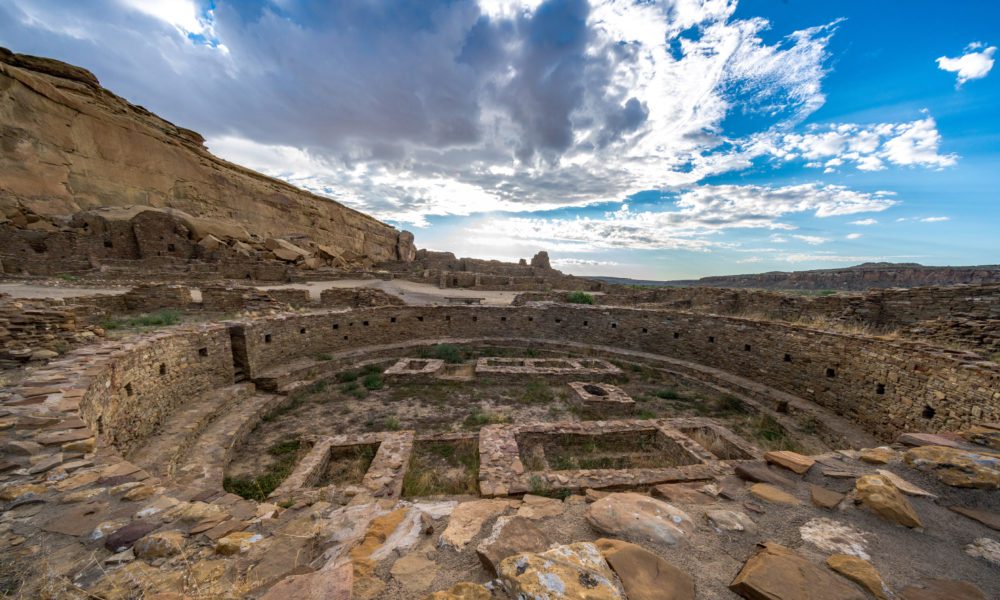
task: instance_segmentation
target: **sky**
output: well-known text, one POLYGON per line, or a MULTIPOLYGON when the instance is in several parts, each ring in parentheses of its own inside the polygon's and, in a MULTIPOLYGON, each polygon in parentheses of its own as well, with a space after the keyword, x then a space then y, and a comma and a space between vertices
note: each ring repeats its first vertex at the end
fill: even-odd
POLYGON ((568 273, 658 279, 835 267, 878 261, 947 265, 1000 263, 1000 73, 993 73, 1000 38, 1000 3, 975 0, 897 2, 788 0, 183 0, 0 0, 0 45, 17 52, 52 57, 88 68, 112 91, 183 127, 202 132, 211 152, 348 205, 415 234, 417 246, 472 257, 516 260, 546 249, 554 266, 568 273))

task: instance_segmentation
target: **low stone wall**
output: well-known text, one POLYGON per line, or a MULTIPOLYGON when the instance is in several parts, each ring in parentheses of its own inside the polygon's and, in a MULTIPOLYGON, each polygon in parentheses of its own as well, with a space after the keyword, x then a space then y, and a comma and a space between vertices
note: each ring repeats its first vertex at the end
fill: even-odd
POLYGON ((149 312, 164 309, 177 309, 182 310, 188 308, 192 302, 191 289, 187 286, 164 284, 150 284, 137 286, 125 294, 123 298, 127 310, 134 312, 149 312))
POLYGON ((321 353, 417 339, 480 338, 569 341, 603 347, 613 347, 688 360, 736 374, 817 403, 856 422, 886 440, 905 430, 955 430, 979 420, 1000 419, 1000 365, 989 363, 972 354, 946 350, 914 342, 896 342, 862 336, 824 332, 782 323, 664 310, 649 310, 561 305, 545 307, 394 307, 301 315, 286 315, 242 324, 246 354, 244 370, 252 379, 272 368, 321 353))
POLYGON ((228 329, 223 325, 213 325, 182 332, 158 334, 133 344, 124 344, 114 351, 102 357, 100 349, 93 351, 97 358, 104 358, 102 368, 89 370, 81 382, 85 386, 80 407, 80 412, 102 440, 115 446, 119 451, 126 453, 144 441, 177 406, 203 393, 234 384, 233 356, 228 329))

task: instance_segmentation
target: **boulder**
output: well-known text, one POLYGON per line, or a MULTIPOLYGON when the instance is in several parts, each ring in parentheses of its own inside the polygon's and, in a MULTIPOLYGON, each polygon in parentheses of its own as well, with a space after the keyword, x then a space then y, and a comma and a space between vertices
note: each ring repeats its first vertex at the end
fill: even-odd
POLYGON ((974 452, 943 446, 923 446, 910 449, 904 455, 905 462, 911 467, 931 473, 944 483, 954 487, 989 489, 1000 489, 1000 455, 986 452, 974 452))
POLYGON ((861 461, 871 464, 887 464, 896 458, 898 453, 890 447, 882 446, 883 447, 861 449, 859 457, 861 461))
POLYGON ((664 559, 637 545, 622 541, 603 538, 595 542, 606 561, 618 576, 628 600, 695 600, 695 587, 693 579, 686 573, 664 559))
POLYGON ((852 581, 860 585, 879 600, 888 600, 889 596, 888 590, 874 566, 869 562, 858 557, 844 554, 836 554, 828 557, 826 562, 830 568, 852 581))
POLYGON ((223 242, 214 235, 209 234, 198 241, 197 246, 204 252, 209 253, 215 251, 224 246, 223 242))
POLYGON ((627 492, 623 493, 613 493, 596 501, 588 507, 585 517, 589 524, 600 532, 614 536, 668 544, 674 544, 694 532, 695 527, 691 518, 683 511, 665 502, 638 493, 627 492))
POLYGON ((455 507, 452 513, 448 524, 441 536, 441 543, 461 550, 470 540, 478 534, 485 522, 502 514, 516 505, 516 502, 502 499, 482 499, 462 503, 455 507))
POLYGON ((215 551, 219 554, 228 556, 243 553, 248 551, 252 545, 260 541, 264 537, 259 534, 243 531, 230 533, 216 541, 215 551))
POLYGON ((511 596, 525 600, 625 600, 626 597, 616 583, 615 575, 594 543, 580 542, 556 547, 542 553, 523 553, 506 558, 499 565, 500 578, 511 596))
POLYGON ((962 437, 970 442, 991 448, 993 450, 1000 451, 1000 430, 977 425, 970 428, 970 429, 961 433, 962 437))
POLYGON ((922 523, 912 506, 902 493, 894 486, 890 480, 880 475, 866 475, 859 478, 855 484, 855 495, 858 501, 864 504, 885 519, 911 528, 922 527, 922 523))
POLYGON ((560 515, 564 512, 565 506, 561 500, 529 494, 526 494, 522 499, 522 503, 517 512, 517 516, 532 519, 541 519, 560 515))
POLYGON ((337 565, 329 565, 318 571, 288 576, 274 584, 259 600, 352 600, 353 578, 353 568, 349 562, 337 565))
POLYGON ((709 510, 705 515, 707 522, 717 531, 754 531, 756 527, 755 523, 745 514, 739 511, 725 510, 709 510))
POLYGON ((180 553, 183 549, 185 542, 184 535, 178 531, 162 531, 151 533, 138 540, 133 546, 133 550, 136 557, 147 559, 163 558, 173 556, 180 553))
POLYGON ((124 526, 111 533, 105 540, 105 547, 110 551, 114 553, 121 552, 132 547, 137 541, 157 528, 158 524, 147 521, 135 521, 124 526))
POLYGON ((1000 543, 993 539, 992 538, 977 538, 973 543, 969 544, 965 547, 965 553, 970 556, 983 559, 995 567, 1000 567, 1000 543))
POLYGON ((866 600, 865 595, 851 584, 800 556, 792 550, 773 542, 766 542, 755 555, 748 559, 729 587, 734 593, 751 600, 866 600))
POLYGON ((265 247, 278 255, 276 251, 280 250, 294 255, 298 258, 305 258, 312 255, 312 253, 286 240, 278 238, 268 238, 264 244, 265 247))
POLYGON ((926 581, 920 586, 909 586, 899 591, 899 600, 988 600, 986 595, 974 585, 968 582, 939 579, 931 579, 926 581))
POLYGON ((800 475, 804 474, 815 464, 815 460, 811 458, 792 451, 772 451, 766 453, 764 457, 767 462, 773 464, 783 467, 800 475))
POLYGON ((552 544, 548 536, 529 520, 519 516, 502 516, 497 519, 490 535, 478 545, 476 551, 484 567, 495 576, 500 562, 509 556, 527 552, 540 552, 548 549, 552 544))

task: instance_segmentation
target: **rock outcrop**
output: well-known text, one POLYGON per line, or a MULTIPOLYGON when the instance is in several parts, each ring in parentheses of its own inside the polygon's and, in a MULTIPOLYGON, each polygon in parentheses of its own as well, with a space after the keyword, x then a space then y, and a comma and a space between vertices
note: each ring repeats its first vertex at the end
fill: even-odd
POLYGON ((373 262, 391 260, 411 261, 415 255, 412 234, 402 232, 350 208, 213 156, 204 146, 201 135, 175 125, 101 87, 96 77, 85 69, 50 59, 21 55, 0 48, 0 221, 6 227, 45 233, 69 228, 70 216, 96 208, 138 206, 175 209, 192 216, 195 232, 188 237, 193 245, 209 233, 221 239, 219 232, 245 231, 261 239, 300 235, 344 253, 373 262))

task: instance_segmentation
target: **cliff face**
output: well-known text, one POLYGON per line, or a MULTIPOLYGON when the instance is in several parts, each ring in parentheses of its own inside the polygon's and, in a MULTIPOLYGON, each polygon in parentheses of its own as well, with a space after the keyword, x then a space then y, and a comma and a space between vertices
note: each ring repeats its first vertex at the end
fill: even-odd
POLYGON ((697 285, 720 287, 743 288, 822 290, 866 290, 872 288, 901 288, 963 284, 1000 283, 1000 265, 944 267, 934 267, 915 264, 870 263, 842 269, 817 270, 793 272, 775 272, 747 275, 708 277, 697 280, 697 285))
POLYGON ((235 225, 260 238, 304 235, 337 251, 375 262, 387 260, 413 260, 412 236, 349 208, 213 156, 204 147, 201 135, 174 125, 104 89, 89 71, 50 59, 14 54, 0 47, 0 212, 14 222, 26 213, 32 218, 55 219, 98 207, 145 206, 176 209, 200 219, 217 222, 220 226, 235 225))

